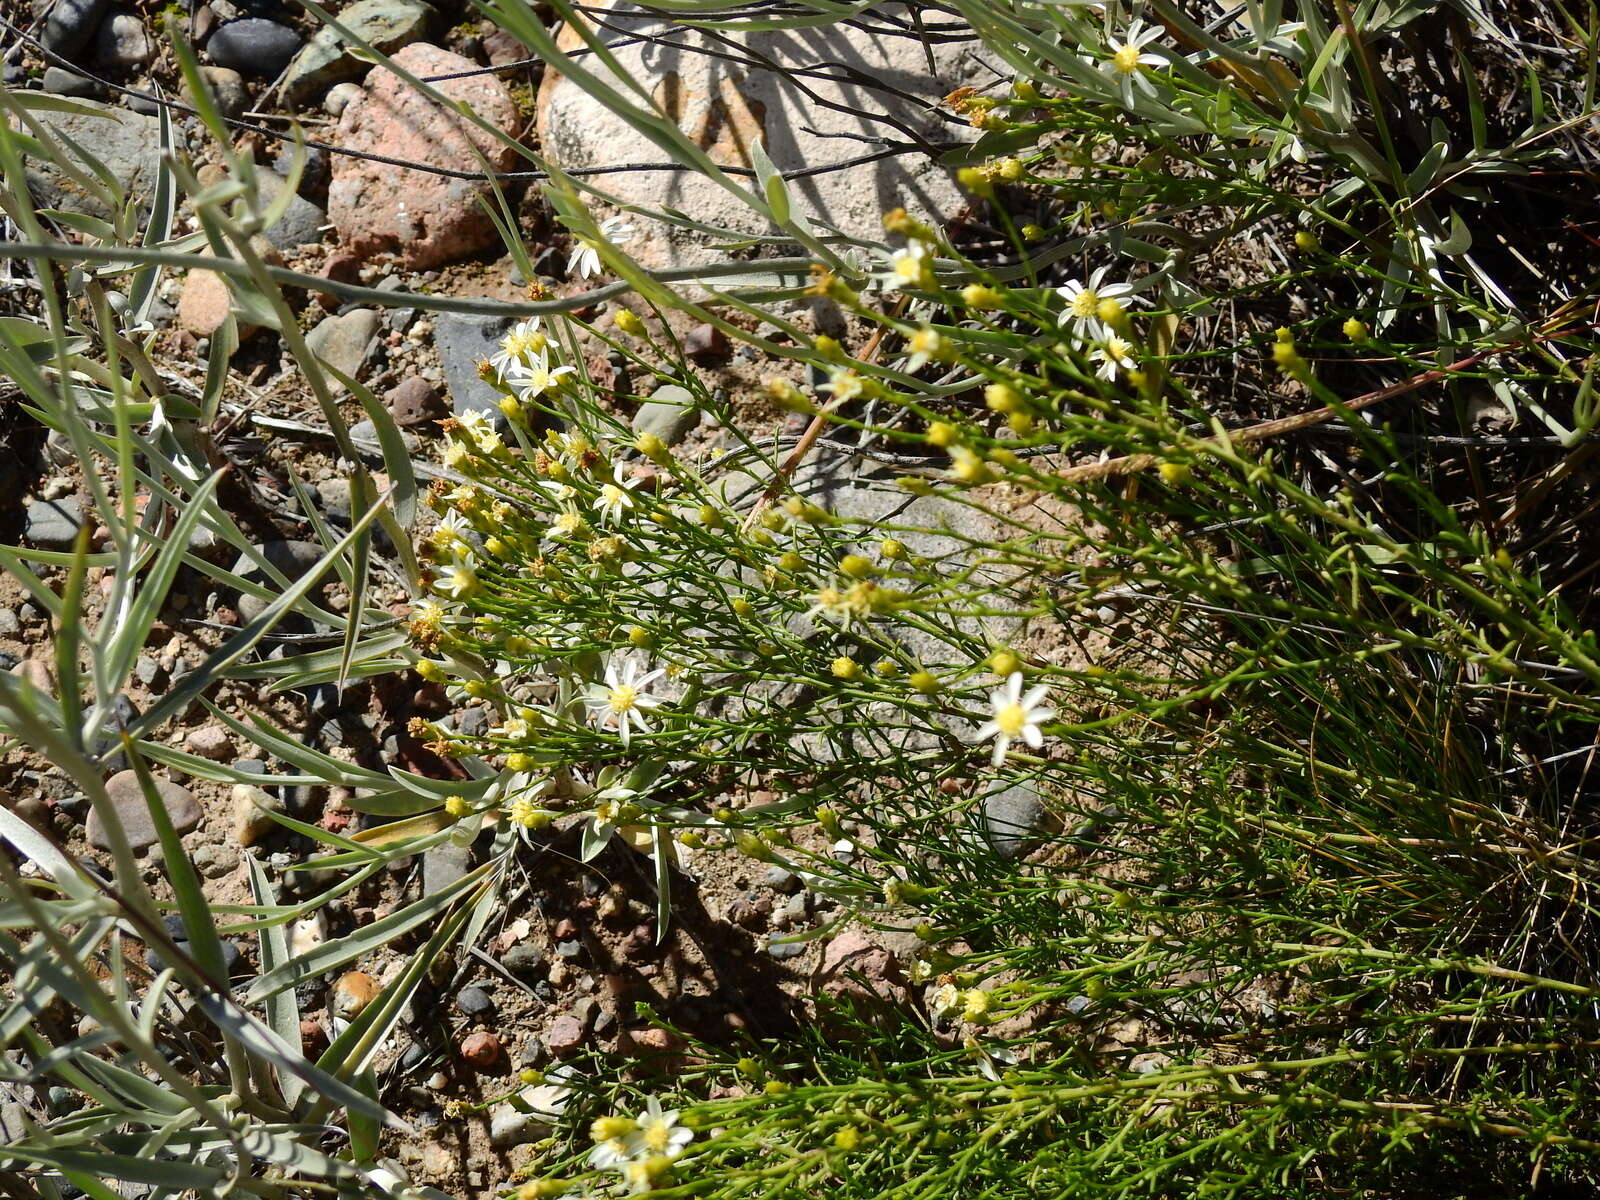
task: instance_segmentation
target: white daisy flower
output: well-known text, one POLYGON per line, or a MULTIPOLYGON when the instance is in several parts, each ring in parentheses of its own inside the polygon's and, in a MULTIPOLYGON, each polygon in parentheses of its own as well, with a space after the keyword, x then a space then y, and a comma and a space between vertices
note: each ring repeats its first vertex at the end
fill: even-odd
POLYGON ((658 1099, 652 1096, 647 1101, 646 1109, 636 1118, 637 1130, 627 1136, 625 1140, 635 1158, 644 1158, 659 1155, 671 1159, 678 1157, 694 1138, 694 1131, 678 1124, 678 1110, 663 1110, 658 1099))
POLYGON ((605 484, 599 489, 595 510, 606 523, 620 522, 625 511, 635 507, 635 500, 629 492, 639 484, 639 479, 624 479, 624 467, 619 463, 614 466, 613 481, 605 484))
POLYGON ((1136 20, 1129 28, 1122 41, 1112 46, 1104 67, 1118 82, 1124 106, 1132 107, 1133 101, 1133 89, 1136 85, 1148 95, 1155 95, 1155 90, 1143 68, 1162 65, 1167 61, 1161 55, 1143 50, 1144 46, 1160 36, 1162 31, 1159 27, 1144 27, 1143 20, 1136 20))
POLYGON ((993 758, 994 766, 1001 765, 1012 741, 1020 739, 1032 749, 1039 749, 1043 740, 1040 724, 1054 717, 1056 710, 1039 704, 1048 692, 1048 687, 1040 685, 1024 695, 1022 691, 1024 680, 1021 672, 1012 672, 1004 685, 991 693, 992 719, 979 728, 975 738, 980 741, 993 736, 996 740, 993 758))
POLYGON ((463 600, 470 596, 477 590, 479 581, 475 569, 477 562, 468 554, 444 570, 435 582, 435 589, 442 594, 454 600, 463 600))
POLYGON ((662 704, 661 698, 647 694, 643 689, 666 672, 661 668, 641 674, 640 664, 631 660, 623 662, 620 669, 616 657, 607 661, 604 673, 604 683, 591 683, 584 701, 599 729, 615 726, 625 748, 629 745, 633 727, 644 733, 651 732, 643 713, 662 704))
MULTIPOLYGON (((569 262, 569 273, 585 280, 600 273, 602 265, 596 244, 584 239, 569 262)), ((599 227, 600 238, 613 244, 621 245, 630 239, 636 231, 635 227, 628 223, 625 216, 617 215, 604 220, 599 227)))
POLYGON ((891 257, 892 282, 896 287, 921 290, 935 290, 938 285, 934 269, 934 255, 926 243, 913 240, 901 251, 891 257))
POLYGON ((1133 354, 1132 344, 1117 335, 1113 334, 1091 352, 1091 359, 1100 364, 1096 372, 1097 376, 1113 382, 1119 373, 1137 368, 1137 361, 1133 354))
POLYGON ((499 344, 500 350, 489 360, 502 378, 521 365, 530 361, 544 351, 548 344, 547 338, 539 329, 542 318, 536 315, 517 324, 504 335, 499 344))
POLYGON ((545 393, 558 385, 561 377, 574 371, 572 365, 551 366, 548 351, 542 351, 512 368, 504 380, 526 402, 545 393))
POLYGON ((935 1018, 941 1020, 953 1014, 961 1005, 961 992, 953 983, 944 983, 933 988, 927 998, 928 1009, 935 1018))
POLYGON ((1099 305, 1105 300, 1115 300, 1124 306, 1138 303, 1131 285, 1125 282, 1107 284, 1104 280, 1110 268, 1102 266, 1092 273, 1086 283, 1077 279, 1070 280, 1057 290, 1057 294, 1066 304, 1060 320, 1091 339, 1103 336, 1108 330, 1098 314, 1099 305))

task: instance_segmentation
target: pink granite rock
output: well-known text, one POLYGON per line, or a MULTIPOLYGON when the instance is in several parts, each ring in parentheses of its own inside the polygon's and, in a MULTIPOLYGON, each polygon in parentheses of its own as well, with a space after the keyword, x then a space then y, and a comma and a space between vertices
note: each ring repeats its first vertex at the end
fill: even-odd
MULTIPOLYGON (((494 245, 498 235, 477 201, 486 184, 341 155, 335 157, 327 211, 343 246, 361 256, 396 249, 411 269, 427 269, 494 245)), ((453 112, 419 94, 392 71, 378 67, 369 74, 363 94, 343 109, 336 139, 346 149, 455 170, 477 172, 482 168, 471 147, 476 146, 495 171, 509 170, 517 156, 514 150, 453 112)), ((438 82, 431 86, 451 101, 461 103, 486 122, 514 136, 519 118, 509 90, 494 76, 482 75, 438 82)), ((475 69, 476 64, 428 43, 413 43, 392 55, 396 63, 419 78, 475 69)))

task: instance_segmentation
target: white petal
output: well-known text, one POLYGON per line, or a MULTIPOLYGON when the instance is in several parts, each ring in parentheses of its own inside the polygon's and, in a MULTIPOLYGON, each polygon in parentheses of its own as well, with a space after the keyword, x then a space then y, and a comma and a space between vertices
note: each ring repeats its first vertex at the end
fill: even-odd
POLYGON ((1029 747, 1036 749, 1042 747, 1043 739, 1041 732, 1037 726, 1032 724, 1026 724, 1022 732, 1023 739, 1029 747))

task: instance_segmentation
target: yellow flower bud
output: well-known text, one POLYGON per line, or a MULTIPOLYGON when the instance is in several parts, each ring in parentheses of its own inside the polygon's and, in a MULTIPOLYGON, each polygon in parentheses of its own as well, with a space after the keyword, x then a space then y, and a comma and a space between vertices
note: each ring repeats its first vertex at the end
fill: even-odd
POLYGON ((841 573, 852 578, 865 579, 876 573, 876 569, 873 563, 863 555, 857 554, 847 554, 839 562, 839 569, 841 573))
POLYGON ((986 285, 973 283, 963 287, 961 294, 962 302, 971 309, 982 311, 998 309, 1002 303, 1002 296, 997 290, 986 285))
POLYGON ((936 421, 929 424, 926 435, 928 442, 932 445, 943 448, 947 448, 955 444, 959 439, 959 431, 956 426, 948 422, 936 421))
POLYGON ((831 665, 831 671, 834 676, 842 680, 848 681, 858 678, 861 674, 861 669, 855 661, 847 656, 840 656, 835 659, 831 665))
POLYGON ((503 415, 510 421, 519 421, 523 419, 524 413, 522 403, 514 396, 507 395, 501 397, 498 406, 503 415))
POLYGON ((1352 315, 1342 324, 1342 332, 1350 341, 1358 344, 1366 342, 1370 335, 1368 325, 1352 315))
POLYGON ((663 464, 670 459, 670 450, 666 443, 656 434, 649 432, 644 432, 637 436, 633 444, 635 449, 653 462, 663 464))
POLYGON ((1320 249, 1320 242, 1314 234, 1306 230, 1300 230, 1295 233, 1293 241, 1297 249, 1306 254, 1314 253, 1320 249))
POLYGON ((1189 483, 1192 478, 1192 472, 1189 464, 1174 462, 1162 462, 1158 468, 1161 479, 1170 487, 1181 487, 1189 483))
POLYGON ((817 336, 814 341, 814 349, 821 357, 838 362, 846 361, 847 357, 841 344, 834 338, 829 335, 823 334, 817 336))
POLYGON ((797 553, 792 550, 783 554, 778 561, 779 568, 790 573, 797 572, 803 569, 806 561, 797 553))
POLYGON ((1023 398, 1016 388, 1005 382, 989 383, 985 389, 985 404, 991 411, 1007 414, 1017 411, 1023 404, 1023 398))
POLYGON ((429 682, 442 682, 448 677, 441 664, 435 661, 425 659, 418 662, 415 669, 422 678, 429 682))
POLYGON ((941 691, 941 683, 934 673, 926 669, 920 669, 912 674, 908 681, 914 690, 924 695, 933 695, 941 691))
POLYGON ((992 652, 987 661, 988 665, 992 671, 1001 676, 1007 676, 1022 669, 1022 663, 1020 657, 1013 651, 1007 648, 1002 648, 992 652))
POLYGON ((506 756, 505 765, 507 769, 516 772, 527 772, 532 770, 536 764, 534 759, 526 753, 514 752, 506 756))
POLYGON ((655 645, 655 639, 652 633, 643 627, 633 626, 627 631, 627 637, 630 645, 636 648, 649 649, 655 645))
POLYGON ((472 811, 470 802, 463 797, 453 796, 444 801, 443 809, 447 816, 455 820, 459 820, 465 817, 472 811))
POLYGON ((628 309, 622 308, 617 311, 614 320, 616 328, 624 334, 637 337, 645 335, 645 326, 639 316, 628 309))
POLYGON ((755 605, 745 597, 736 597, 731 603, 730 607, 735 614, 740 617, 749 617, 755 610, 755 605))
POLYGON ((1026 412, 1012 412, 1007 418, 1007 426, 1014 433, 1021 436, 1031 433, 1035 424, 1033 416, 1026 412))
POLYGON ((895 561, 905 559, 908 553, 906 546, 898 540, 893 538, 887 538, 880 543, 879 551, 884 560, 895 561))
POLYGON ((1024 164, 1019 160, 1013 157, 1002 160, 995 165, 995 171, 998 177, 1009 182, 1013 182, 1022 178, 1025 172, 1024 164))

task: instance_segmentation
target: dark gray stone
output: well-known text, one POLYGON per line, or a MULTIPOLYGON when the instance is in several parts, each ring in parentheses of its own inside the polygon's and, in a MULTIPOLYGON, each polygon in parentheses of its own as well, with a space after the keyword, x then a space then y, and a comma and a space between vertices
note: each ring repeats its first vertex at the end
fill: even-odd
POLYGON ((86 47, 100 25, 108 5, 108 0, 56 0, 49 13, 40 39, 45 49, 70 60, 86 47))
MULTIPOLYGON (((156 119, 91 101, 79 101, 93 113, 37 112, 34 117, 49 131, 71 141, 106 167, 127 195, 145 204, 154 186, 160 166, 160 125, 156 119)), ((108 219, 111 213, 99 197, 59 170, 51 162, 28 158, 26 165, 27 181, 40 207, 82 212, 108 219)))
POLYGON ((1030 784, 1019 784, 989 795, 984 800, 984 832, 990 848, 1002 858, 1015 859, 1026 853, 1049 828, 1051 817, 1038 793, 1030 784))
POLYGON ((500 964, 513 975, 522 980, 529 980, 542 977, 548 971, 543 955, 536 946, 529 942, 519 942, 507 949, 500 957, 500 964))
POLYGON ((792 894, 799 891, 803 885, 795 873, 779 865, 773 865, 768 868, 763 877, 762 883, 768 887, 787 894, 792 894))
MULTIPOLYGON (((263 557, 293 584, 315 567, 325 551, 319 544, 300 540, 284 540, 262 544, 259 549, 263 557)), ((278 586, 247 557, 241 555, 232 568, 234 573, 253 582, 260 583, 275 591, 278 586)), ((246 621, 255 620, 268 605, 269 601, 252 595, 241 594, 237 610, 246 621)), ((324 583, 334 574, 330 566, 319 583, 324 583)))
MULTIPOLYGON (((136 851, 156 845, 158 836, 137 777, 133 771, 121 771, 106 782, 106 790, 113 809, 130 843, 136 851)), ((181 835, 198 827, 203 815, 200 805, 190 790, 170 781, 157 778, 155 782, 158 795, 176 831, 181 835)), ((110 849, 99 810, 92 810, 87 823, 87 834, 90 844, 101 850, 110 849)))
POLYGON ((24 536, 37 547, 52 549, 67 549, 71 547, 82 524, 82 509, 79 499, 69 496, 54 500, 33 502, 27 505, 24 536))
POLYGON ((470 1017, 483 1017, 493 1013, 495 1005, 489 995, 483 988, 476 985, 468 985, 457 994, 456 1003, 461 1012, 470 1017))
POLYGON ((102 99, 108 90, 99 81, 80 74, 72 70, 56 66, 46 68, 41 82, 43 90, 52 94, 76 98, 93 99, 102 99))
POLYGON ((495 418, 500 418, 499 402, 504 394, 478 376, 478 363, 495 355, 499 348, 499 341, 514 322, 506 318, 485 317, 468 314, 440 313, 435 316, 434 340, 443 368, 454 413, 458 416, 470 411, 483 411, 495 418))
MULTIPOLYGON (((277 250, 286 251, 321 242, 323 237, 322 228, 327 222, 326 213, 312 202, 297 194, 291 197, 282 216, 263 231, 263 235, 277 250)), ((271 172, 257 172, 262 200, 268 203, 275 201, 288 183, 279 175, 271 172)), ((334 365, 343 366, 336 360, 334 365)))
POLYGON ((652 433, 670 446, 678 444, 696 427, 702 415, 693 393, 679 386, 670 384, 661 387, 636 412, 632 421, 633 430, 639 434, 652 433))
POLYGON ((274 21, 252 17, 227 22, 219 27, 207 43, 206 51, 214 64, 236 70, 249 77, 273 79, 280 74, 303 45, 303 40, 293 29, 274 21))
POLYGON ((470 867, 471 851, 470 846, 458 846, 450 842, 446 842, 423 853, 423 895, 431 895, 443 890, 465 876, 470 867))

